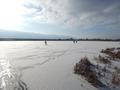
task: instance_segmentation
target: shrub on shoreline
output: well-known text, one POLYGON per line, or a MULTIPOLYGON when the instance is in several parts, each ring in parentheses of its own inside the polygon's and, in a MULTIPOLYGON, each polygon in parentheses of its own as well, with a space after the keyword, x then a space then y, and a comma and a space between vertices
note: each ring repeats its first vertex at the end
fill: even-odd
POLYGON ((120 74, 116 72, 112 74, 112 79, 111 83, 117 86, 120 86, 120 74))
POLYGON ((98 80, 95 72, 91 69, 91 65, 92 65, 88 59, 89 58, 85 57, 83 58, 77 63, 76 64, 74 67, 74 73, 79 74, 80 74, 85 77, 87 81, 94 85, 96 85, 98 80))
POLYGON ((104 57, 100 55, 98 57, 94 57, 94 59, 100 61, 98 62, 106 64, 110 63, 110 60, 106 57, 104 57))
POLYGON ((108 49, 103 49, 102 48, 101 53, 106 53, 104 54, 110 55, 108 56, 112 59, 120 59, 120 48, 106 48, 108 49), (115 50, 116 50, 116 51, 115 52, 115 50))

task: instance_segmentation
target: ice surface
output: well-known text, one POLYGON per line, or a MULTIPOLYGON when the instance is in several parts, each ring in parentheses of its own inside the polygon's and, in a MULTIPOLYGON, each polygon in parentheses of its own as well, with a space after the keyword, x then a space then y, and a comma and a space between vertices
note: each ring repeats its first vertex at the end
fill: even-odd
MULTIPOLYGON (((86 57, 92 58, 97 55, 98 55, 102 48, 103 49, 111 47, 116 47, 120 46, 120 43, 118 42, 108 42, 84 41, 80 41, 76 44, 75 44, 70 41, 50 41, 49 40, 48 45, 44 45, 44 42, 42 41, 3 41, 1 42, 0 43, 0 67, 0 83, 2 86, 4 80, 1 77, 5 77, 1 74, 3 70, 4 69, 1 69, 3 67, 2 62, 7 60, 12 67, 14 67, 14 69, 10 69, 10 67, 5 67, 4 70, 8 69, 13 70, 13 71, 7 72, 5 73, 11 73, 15 70, 21 75, 15 74, 17 78, 19 77, 20 79, 21 80, 26 83, 28 90, 98 90, 89 83, 82 77, 74 74, 73 71, 73 67, 75 64, 75 63, 79 61, 81 57, 88 56, 86 57)), ((9 83, 13 82, 12 81, 12 80, 8 82, 9 83)), ((5 90, 10 90, 8 89, 2 89, 5 90)), ((18 80, 16 80, 16 84, 18 80)), ((93 62, 94 64, 94 61, 90 61, 93 62)))

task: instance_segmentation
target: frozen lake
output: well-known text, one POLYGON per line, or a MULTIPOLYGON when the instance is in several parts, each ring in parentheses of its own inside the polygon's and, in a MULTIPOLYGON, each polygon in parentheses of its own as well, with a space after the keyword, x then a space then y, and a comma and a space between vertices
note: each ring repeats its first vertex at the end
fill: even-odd
POLYGON ((73 71, 73 67, 75 63, 79 61, 81 57, 88 56, 86 57, 92 58, 97 55, 99 55, 99 53, 102 49, 110 47, 116 47, 120 46, 120 42, 106 42, 98 41, 100 42, 92 41, 79 41, 79 42, 75 44, 71 41, 48 41, 48 45, 45 45, 43 41, 1 41, 0 44, 0 90, 13 90, 13 87, 16 86, 16 82, 21 79, 27 86, 28 90, 96 90, 98 89, 94 87, 85 80, 80 76, 74 74, 73 71), (14 84, 8 84, 12 82, 14 84))

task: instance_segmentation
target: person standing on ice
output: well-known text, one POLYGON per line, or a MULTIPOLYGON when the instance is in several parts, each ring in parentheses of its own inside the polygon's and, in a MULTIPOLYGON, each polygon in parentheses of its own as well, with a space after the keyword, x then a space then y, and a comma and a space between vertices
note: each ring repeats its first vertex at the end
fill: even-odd
POLYGON ((73 43, 75 43, 75 40, 73 40, 73 43))
POLYGON ((45 39, 45 45, 47 45, 47 41, 45 39))
POLYGON ((76 42, 77 44, 77 39, 76 42))

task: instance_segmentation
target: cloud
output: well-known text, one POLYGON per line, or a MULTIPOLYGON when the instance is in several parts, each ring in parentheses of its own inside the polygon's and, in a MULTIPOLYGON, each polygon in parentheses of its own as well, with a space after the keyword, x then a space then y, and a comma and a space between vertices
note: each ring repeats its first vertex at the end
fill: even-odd
POLYGON ((32 22, 45 23, 56 24, 60 24, 69 27, 76 27, 87 28, 96 26, 101 25, 105 25, 109 26, 114 24, 120 26, 120 0, 26 0, 24 6, 29 12, 30 13, 26 13, 27 19, 32 22))

